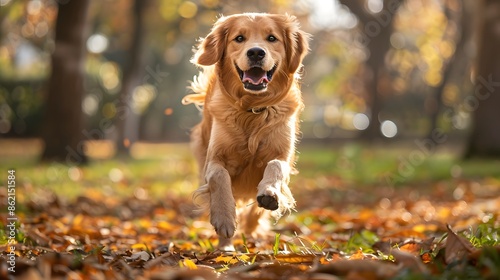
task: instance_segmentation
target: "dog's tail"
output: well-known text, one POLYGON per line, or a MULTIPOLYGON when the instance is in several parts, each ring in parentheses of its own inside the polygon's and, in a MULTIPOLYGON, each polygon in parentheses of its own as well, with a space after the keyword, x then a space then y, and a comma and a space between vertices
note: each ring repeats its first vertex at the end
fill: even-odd
POLYGON ((199 214, 210 213, 210 193, 208 188, 208 184, 204 184, 206 185, 201 186, 195 191, 193 192, 192 197, 193 202, 196 208, 195 213, 199 214))
POLYGON ((186 96, 182 100, 182 105, 194 104, 201 110, 205 102, 206 95, 210 85, 210 78, 214 72, 213 65, 209 67, 204 67, 203 71, 200 71, 199 75, 193 77, 193 81, 191 81, 191 85, 187 87, 194 92, 186 96))

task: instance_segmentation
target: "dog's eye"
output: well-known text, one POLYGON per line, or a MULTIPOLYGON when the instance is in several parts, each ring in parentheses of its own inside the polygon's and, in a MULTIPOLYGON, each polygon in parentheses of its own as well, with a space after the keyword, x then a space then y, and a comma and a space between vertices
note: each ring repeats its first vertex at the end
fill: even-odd
POLYGON ((273 35, 269 35, 267 39, 269 42, 273 42, 277 41, 277 38, 273 35))
POLYGON ((234 40, 239 43, 243 42, 245 39, 245 37, 241 35, 237 36, 234 40))

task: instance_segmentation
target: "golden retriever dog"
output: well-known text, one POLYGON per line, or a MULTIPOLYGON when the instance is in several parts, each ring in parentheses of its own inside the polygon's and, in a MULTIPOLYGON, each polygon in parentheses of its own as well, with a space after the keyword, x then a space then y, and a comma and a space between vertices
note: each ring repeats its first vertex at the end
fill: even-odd
POLYGON ((309 34, 301 31, 295 17, 287 15, 256 13, 230 15, 219 18, 208 35, 200 43, 191 62, 203 69, 190 86, 194 93, 184 97, 183 104, 194 103, 202 108, 202 121, 191 132, 191 145, 199 165, 201 186, 193 195, 195 203, 204 207, 210 216, 210 221, 219 237, 219 247, 225 249, 232 248, 231 238, 235 235, 238 224, 240 232, 255 238, 257 229, 268 212, 277 219, 285 213, 294 209, 295 201, 288 186, 290 174, 294 173, 294 160, 299 118, 299 114, 303 108, 299 79, 302 60, 308 51, 309 34))

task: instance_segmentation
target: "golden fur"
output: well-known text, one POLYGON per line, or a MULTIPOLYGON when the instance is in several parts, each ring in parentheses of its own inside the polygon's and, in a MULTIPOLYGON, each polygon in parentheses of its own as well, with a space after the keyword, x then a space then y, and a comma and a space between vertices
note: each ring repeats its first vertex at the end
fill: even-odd
POLYGON ((219 247, 229 247, 237 226, 248 236, 253 236, 265 213, 262 209, 272 210, 272 214, 276 219, 294 208, 295 201, 288 186, 289 176, 294 170, 294 161, 296 138, 298 131, 298 115, 303 107, 298 75, 302 60, 308 50, 309 35, 301 31, 295 16, 252 13, 235 15, 219 18, 211 31, 198 47, 192 61, 203 69, 189 87, 195 92, 182 99, 184 104, 193 103, 203 108, 203 120, 192 130, 191 141, 192 149, 199 164, 201 186, 194 194, 194 201, 210 212, 210 221, 219 236, 219 247), (245 204, 254 201, 251 205, 245 204))

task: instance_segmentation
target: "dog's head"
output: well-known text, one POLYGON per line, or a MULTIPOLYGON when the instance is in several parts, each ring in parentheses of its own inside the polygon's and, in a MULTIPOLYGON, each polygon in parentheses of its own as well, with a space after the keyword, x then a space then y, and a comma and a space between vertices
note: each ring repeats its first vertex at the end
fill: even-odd
POLYGON ((302 60, 308 50, 308 39, 309 35, 299 30, 299 25, 295 17, 286 15, 251 13, 249 14, 239 14, 220 18, 215 24, 212 30, 199 46, 192 61, 197 65, 206 66, 217 64, 222 68, 224 75, 223 79, 229 79, 233 81, 238 81, 238 86, 247 92, 257 94, 268 91, 278 91, 286 87, 286 83, 291 81, 301 65, 302 60))

